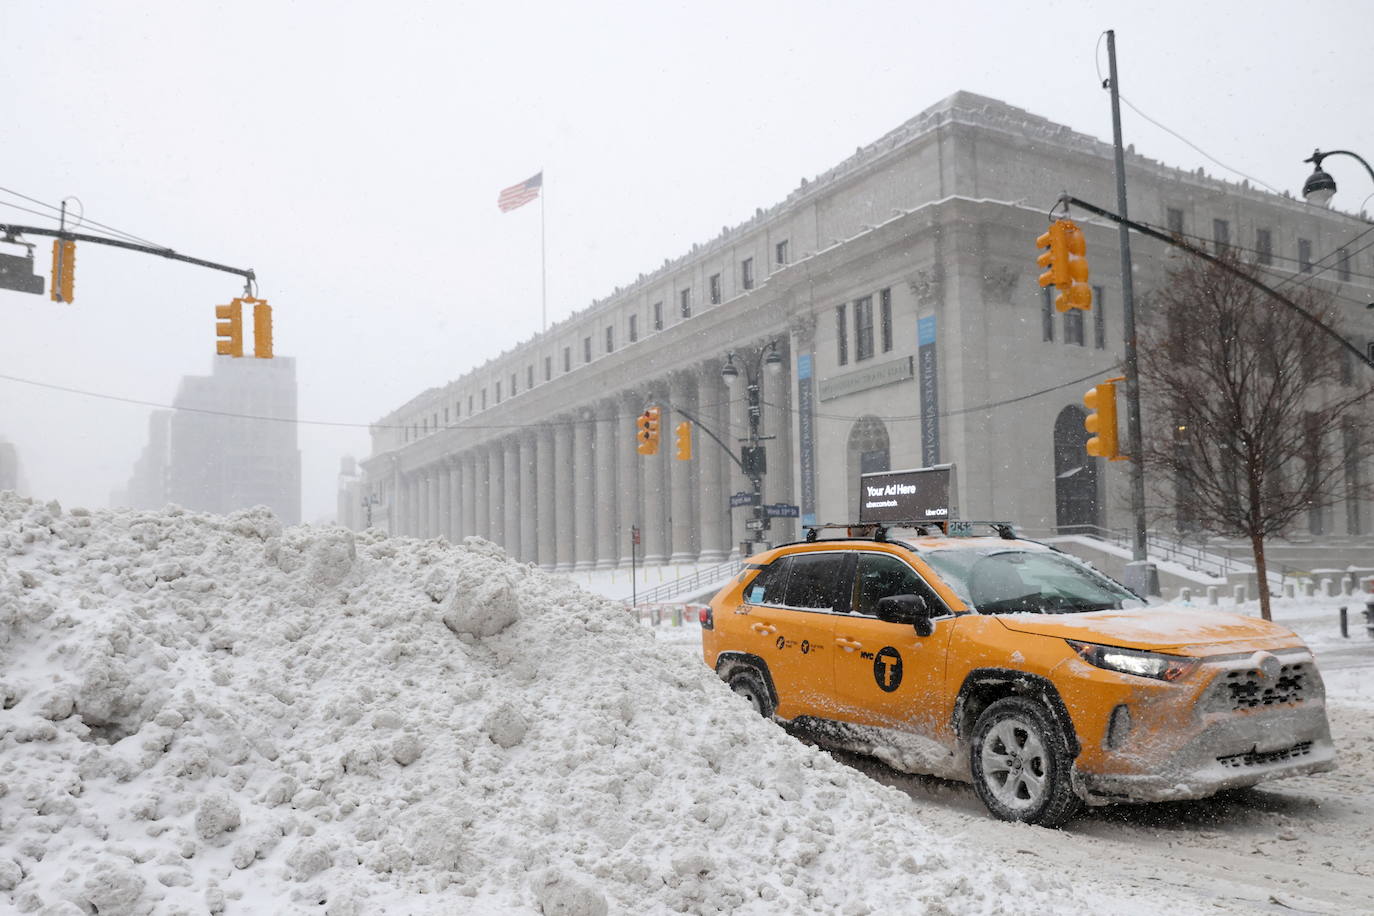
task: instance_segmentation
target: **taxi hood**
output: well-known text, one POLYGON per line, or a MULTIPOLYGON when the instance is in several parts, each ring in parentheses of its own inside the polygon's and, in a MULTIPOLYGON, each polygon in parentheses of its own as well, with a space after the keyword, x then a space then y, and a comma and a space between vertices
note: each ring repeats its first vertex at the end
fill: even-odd
POLYGON ((1193 608, 1158 606, 1132 609, 1049 615, 1032 613, 1002 614, 994 616, 1002 625, 1013 631, 1135 649, 1162 651, 1191 656, 1302 646, 1302 641, 1286 628, 1261 619, 1193 608))

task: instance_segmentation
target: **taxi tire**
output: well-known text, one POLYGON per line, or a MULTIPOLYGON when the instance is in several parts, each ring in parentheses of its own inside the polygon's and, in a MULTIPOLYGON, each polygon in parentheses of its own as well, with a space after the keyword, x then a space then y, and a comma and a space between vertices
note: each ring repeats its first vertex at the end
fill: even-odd
POLYGON ((727 684, 731 691, 745 698, 758 713, 765 718, 771 718, 775 707, 768 689, 760 675, 751 668, 737 668, 728 677, 727 684))
POLYGON ((1002 820, 1015 821, 1046 827, 1057 827, 1077 814, 1082 804, 1072 787, 1071 772, 1073 754, 1065 734, 1048 709, 1038 702, 1024 696, 1011 696, 993 702, 978 716, 969 752, 972 780, 976 793, 991 813, 1002 820), (1027 765, 1040 779, 1040 798, 1029 797, 1025 806, 1007 804, 1002 797, 1008 794, 1007 782, 1012 780, 1012 776, 985 772, 984 751, 987 745, 990 757, 998 757, 1008 735, 1015 735, 1013 742, 1024 735, 1024 742, 1019 750, 1030 761, 1027 765))

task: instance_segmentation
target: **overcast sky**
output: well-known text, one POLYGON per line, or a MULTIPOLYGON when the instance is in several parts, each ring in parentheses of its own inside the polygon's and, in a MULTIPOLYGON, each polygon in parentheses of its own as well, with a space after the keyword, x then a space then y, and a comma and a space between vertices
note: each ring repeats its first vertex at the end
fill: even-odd
MULTIPOLYGON (((1110 109, 1094 61, 1106 69, 1102 30, 1116 29, 1122 92, 1145 112, 1240 172, 1298 194, 1313 147, 1350 149, 1374 158, 1374 8, 1365 3, 776 3, 404 3, 242 0, 226 3, 3 0, 0 4, 0 75, 4 75, 0 186, 54 204, 74 194, 89 217, 192 255, 257 270, 261 293, 275 308, 277 353, 297 357, 301 418, 349 425, 301 427, 304 519, 331 518, 340 456, 368 454, 367 423, 537 332, 540 321, 540 211, 537 203, 504 215, 494 205, 499 189, 545 170, 549 321, 557 321, 743 219, 957 89, 980 92, 1110 141, 1110 109)), ((183 374, 208 374, 214 349, 213 308, 242 291, 238 278, 148 256, 83 244, 78 250, 74 306, 0 289, 0 375, 168 405, 183 374)), ((0 437, 16 443, 30 495, 99 507, 126 481, 146 437, 148 408, 0 380, 0 437)), ((1127 109, 1125 139, 1151 158, 1239 180, 1127 109)), ((1352 159, 1327 163, 1340 186, 1334 205, 1357 211, 1374 184, 1352 159)), ((0 205, 0 222, 34 223, 40 217, 0 205)), ((35 238, 45 272, 49 241, 35 238)), ((34 206, 2 192, 0 202, 34 206)), ((1025 269, 1036 270, 1030 238, 1025 269)), ((1044 188, 1047 208, 1061 188, 1044 188)))

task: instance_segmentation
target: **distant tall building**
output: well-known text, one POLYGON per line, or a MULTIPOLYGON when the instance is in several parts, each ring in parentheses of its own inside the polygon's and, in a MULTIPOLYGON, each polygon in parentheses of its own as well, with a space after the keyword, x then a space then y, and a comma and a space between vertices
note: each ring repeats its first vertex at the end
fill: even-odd
POLYGON ((18 462, 17 451, 12 443, 0 440, 0 490, 18 490, 18 462))
POLYGON ((191 509, 222 513, 258 505, 270 507, 285 524, 299 524, 301 512, 300 454, 296 431, 297 402, 294 357, 279 357, 269 360, 216 357, 211 375, 183 377, 171 411, 156 411, 150 419, 148 443, 136 464, 124 497, 136 508, 157 508, 171 501, 191 509))

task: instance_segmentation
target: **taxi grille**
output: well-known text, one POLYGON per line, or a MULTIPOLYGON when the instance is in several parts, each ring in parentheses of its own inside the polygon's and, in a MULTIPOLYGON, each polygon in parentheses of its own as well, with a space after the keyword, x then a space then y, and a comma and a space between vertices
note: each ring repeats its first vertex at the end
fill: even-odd
POLYGON ((1236 754, 1221 756, 1216 758, 1221 765, 1231 768, 1243 768, 1297 759, 1309 755, 1312 748, 1312 741, 1306 741, 1285 749, 1267 752, 1260 752, 1253 749, 1249 751, 1236 754))
POLYGON ((1296 704, 1307 699, 1311 690, 1314 671, 1309 660, 1282 665, 1277 677, 1269 679, 1257 668, 1233 670, 1219 675, 1213 683, 1211 707, 1229 709, 1235 711, 1254 708, 1296 704))

